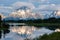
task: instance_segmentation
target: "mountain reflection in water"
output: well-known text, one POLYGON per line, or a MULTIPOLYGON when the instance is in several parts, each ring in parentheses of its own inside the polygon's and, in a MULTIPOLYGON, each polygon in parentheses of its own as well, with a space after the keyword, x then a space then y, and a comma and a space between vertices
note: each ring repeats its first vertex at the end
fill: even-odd
POLYGON ((10 30, 13 32, 15 32, 19 34, 33 34, 31 33, 37 29, 33 26, 31 27, 25 26, 21 26, 23 27, 17 27, 19 28, 15 27, 14 27, 10 30))
POLYGON ((49 34, 53 32, 55 32, 44 27, 39 28, 32 26, 14 26, 12 27, 11 25, 9 31, 10 29, 10 33, 6 34, 4 39, 1 38, 1 40, 22 40, 27 39, 25 38, 32 39, 38 37, 41 35, 45 34, 49 34))

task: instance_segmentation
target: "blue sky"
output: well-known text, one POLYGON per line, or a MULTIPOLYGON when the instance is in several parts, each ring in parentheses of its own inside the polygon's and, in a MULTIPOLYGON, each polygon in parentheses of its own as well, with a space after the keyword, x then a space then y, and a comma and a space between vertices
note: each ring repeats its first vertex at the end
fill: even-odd
POLYGON ((26 0, 0 0, 0 5, 5 6, 10 6, 10 5, 19 1, 22 2, 30 2, 36 6, 40 5, 39 4, 39 2, 34 1, 34 2, 26 0))
MULTIPOLYGON (((40 12, 40 10, 60 10, 60 0, 0 0, 0 13, 4 15, 12 14, 10 13, 12 12, 17 8, 18 8, 22 6, 26 6, 30 7, 33 11, 38 12, 40 12)), ((47 13, 43 12, 40 13, 44 14, 50 14, 50 11, 45 12, 47 13)))
POLYGON ((35 5, 44 4, 60 4, 60 0, 0 0, 0 5, 7 6, 9 6, 14 3, 19 1, 22 2, 30 2, 34 4, 34 5, 37 4, 35 5))

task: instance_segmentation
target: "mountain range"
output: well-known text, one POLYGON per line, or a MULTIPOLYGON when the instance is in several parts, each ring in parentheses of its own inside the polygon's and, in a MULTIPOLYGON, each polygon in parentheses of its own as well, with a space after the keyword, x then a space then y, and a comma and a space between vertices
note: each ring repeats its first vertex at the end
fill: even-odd
MULTIPOLYGON (((30 8, 26 7, 27 6, 23 6, 17 9, 15 10, 17 11, 14 11, 7 16, 9 17, 6 17, 2 20, 30 20, 30 19, 32 20, 37 19, 41 19, 48 18, 50 17, 46 17, 49 15, 45 15, 45 16, 41 14, 43 13, 33 13, 30 8)), ((58 15, 57 18, 60 18, 60 16, 58 12, 59 17, 58 15)))
POLYGON ((12 12, 9 16, 3 19, 4 20, 28 20, 33 19, 31 20, 36 19, 37 19, 41 18, 42 20, 43 16, 44 15, 37 13, 33 13, 30 8, 29 8, 25 6, 24 6, 22 7, 21 7, 17 9, 15 10, 17 11, 12 12))

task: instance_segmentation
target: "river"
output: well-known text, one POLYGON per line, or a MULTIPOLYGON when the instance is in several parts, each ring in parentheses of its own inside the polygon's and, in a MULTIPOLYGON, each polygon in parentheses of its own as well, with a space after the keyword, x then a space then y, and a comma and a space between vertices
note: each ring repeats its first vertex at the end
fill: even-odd
MULTIPOLYGON (((26 38, 31 40, 32 39, 43 35, 44 34, 49 34, 53 32, 54 32, 54 30, 50 30, 50 29, 44 27, 40 27, 30 26, 24 25, 26 26, 17 26, 15 25, 16 23, 15 24, 14 22, 14 26, 9 26, 9 29, 8 29, 10 32, 4 35, 2 31, 2 34, 0 36, 1 36, 0 40, 22 40, 26 39, 26 38)), ((11 22, 10 24, 12 24, 11 22)), ((20 24, 19 22, 18 24, 20 24)))

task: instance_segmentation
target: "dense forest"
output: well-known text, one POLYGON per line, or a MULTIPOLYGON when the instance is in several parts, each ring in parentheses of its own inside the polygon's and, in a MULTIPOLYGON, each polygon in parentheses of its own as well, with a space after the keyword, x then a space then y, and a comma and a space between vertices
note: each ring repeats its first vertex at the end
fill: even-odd
POLYGON ((41 20, 43 19, 39 19, 29 20, 6 20, 8 21, 2 20, 5 22, 13 22, 24 23, 60 23, 60 18, 56 18, 52 17, 52 18, 45 19, 41 20))

